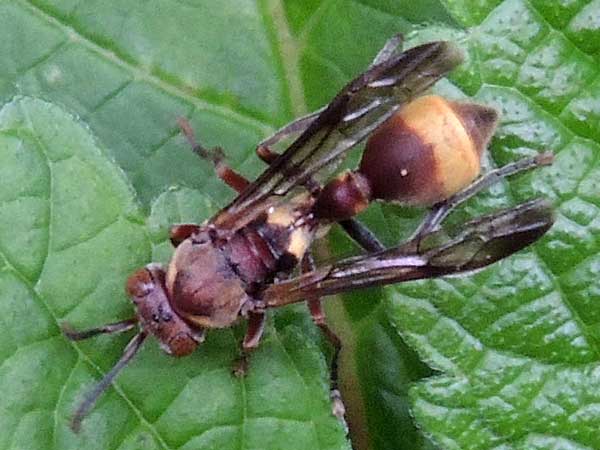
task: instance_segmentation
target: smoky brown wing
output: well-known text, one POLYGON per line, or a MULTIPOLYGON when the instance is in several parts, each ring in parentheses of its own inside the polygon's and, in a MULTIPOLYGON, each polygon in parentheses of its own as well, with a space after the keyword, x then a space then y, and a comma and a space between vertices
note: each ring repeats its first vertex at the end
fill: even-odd
POLYGON ((410 250, 411 245, 404 245, 373 254, 346 259, 337 263, 271 286, 265 290, 263 299, 268 308, 296 302, 307 298, 325 296, 365 287, 385 285, 405 281, 430 278, 467 272, 483 268, 518 251, 539 239, 552 226, 554 219, 553 209, 547 201, 538 198, 515 207, 473 220, 463 225, 459 234, 439 243, 439 233, 428 235, 417 250, 410 250))
POLYGON ((296 186, 300 185, 326 166, 332 167, 348 150, 366 137, 378 126, 390 117, 399 107, 424 91, 455 67, 462 61, 462 52, 453 44, 446 42, 433 42, 410 49, 398 54, 391 53, 388 58, 373 66, 346 85, 298 138, 246 189, 211 221, 221 228, 234 227, 253 209, 263 209, 268 197, 285 195, 296 186))

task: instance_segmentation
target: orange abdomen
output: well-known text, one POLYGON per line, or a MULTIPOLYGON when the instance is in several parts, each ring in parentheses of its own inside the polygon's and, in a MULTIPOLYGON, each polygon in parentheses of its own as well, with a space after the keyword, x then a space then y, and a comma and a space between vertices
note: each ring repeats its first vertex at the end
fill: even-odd
POLYGON ((369 182, 372 198, 399 202, 412 205, 427 206, 447 198, 467 186, 479 175, 481 155, 493 133, 497 120, 497 114, 494 109, 477 104, 452 102, 438 96, 424 96, 408 104, 383 125, 369 138, 358 170, 369 182))
POLYGON ((450 101, 438 96, 431 95, 418 98, 405 106, 377 129, 368 140, 358 170, 343 173, 325 186, 317 200, 314 211, 319 218, 339 221, 352 217, 361 211, 374 199, 397 202, 408 205, 429 206, 448 198, 467 186, 479 175, 481 155, 496 128, 497 112, 492 108, 477 104, 450 101))

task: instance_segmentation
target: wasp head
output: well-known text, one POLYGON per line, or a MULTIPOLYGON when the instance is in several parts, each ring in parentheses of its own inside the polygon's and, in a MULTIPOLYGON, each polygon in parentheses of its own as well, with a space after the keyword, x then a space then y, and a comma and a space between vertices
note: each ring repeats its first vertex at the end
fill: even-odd
POLYGON ((133 273, 128 279, 126 285, 126 290, 136 307, 138 320, 143 330, 153 335, 159 340, 161 347, 165 352, 174 356, 184 356, 193 352, 197 346, 203 339, 203 331, 191 327, 174 312, 170 304, 165 286, 165 273, 158 265, 151 264, 133 273))

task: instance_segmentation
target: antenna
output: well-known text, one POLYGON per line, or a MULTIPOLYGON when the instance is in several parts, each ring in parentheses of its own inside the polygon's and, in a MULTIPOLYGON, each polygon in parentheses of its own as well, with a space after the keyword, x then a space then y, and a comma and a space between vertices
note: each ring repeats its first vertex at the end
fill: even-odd
POLYGON ((70 427, 76 433, 80 432, 81 423, 83 419, 95 404, 98 398, 110 385, 121 369, 125 367, 128 363, 136 354, 141 347, 147 335, 144 331, 141 331, 135 335, 127 345, 121 357, 113 367, 96 385, 92 390, 87 393, 82 401, 77 408, 71 420, 70 427))
POLYGON ((136 317, 118 322, 107 324, 102 326, 81 331, 74 330, 70 324, 65 322, 61 326, 62 332, 71 340, 83 340, 101 334, 109 334, 125 332, 133 328, 138 323, 138 319, 136 317))

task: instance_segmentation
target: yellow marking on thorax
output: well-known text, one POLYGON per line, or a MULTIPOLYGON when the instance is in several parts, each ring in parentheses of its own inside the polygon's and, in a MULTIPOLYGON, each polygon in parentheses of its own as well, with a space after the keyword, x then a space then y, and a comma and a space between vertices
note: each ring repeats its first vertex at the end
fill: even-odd
POLYGON ((282 205, 284 206, 274 207, 268 211, 268 216, 266 222, 270 225, 285 227, 292 226, 295 220, 294 216, 291 210, 288 206, 282 205))
POLYGON ((308 210, 313 201, 308 194, 301 194, 291 199, 290 201, 271 208, 267 212, 266 225, 284 228, 289 234, 289 242, 285 250, 300 260, 310 246, 313 239, 313 232, 309 230, 307 225, 301 225, 297 226, 296 223, 299 219, 297 210, 300 206, 301 209, 308 210))
POLYGON ((309 247, 311 243, 313 238, 312 233, 308 231, 305 227, 300 227, 295 229, 291 232, 289 244, 287 250, 288 252, 296 257, 298 261, 301 260, 304 255, 309 247))
POLYGON ((172 294, 176 276, 178 271, 178 261, 185 253, 192 244, 187 238, 176 248, 167 268, 166 274, 166 278, 165 283, 168 291, 172 294))
POLYGON ((183 316, 187 322, 191 322, 198 326, 202 328, 221 328, 219 327, 215 327, 212 317, 190 314, 184 314, 183 316))
POLYGON ((288 227, 293 225, 297 218, 297 214, 296 209, 301 208, 307 211, 314 202, 314 201, 309 194, 306 193, 300 194, 292 198, 288 201, 269 208, 267 211, 268 216, 266 221, 268 224, 285 227, 288 227))

